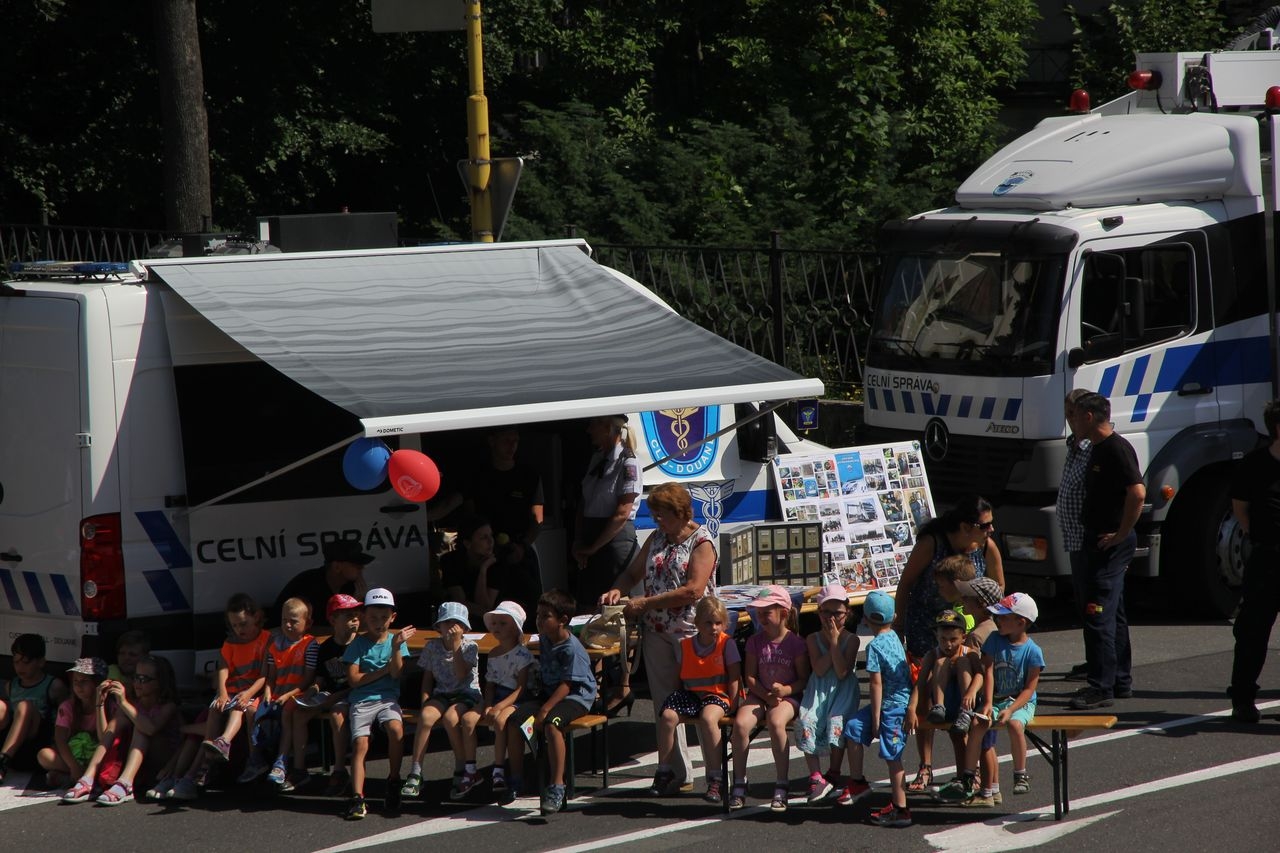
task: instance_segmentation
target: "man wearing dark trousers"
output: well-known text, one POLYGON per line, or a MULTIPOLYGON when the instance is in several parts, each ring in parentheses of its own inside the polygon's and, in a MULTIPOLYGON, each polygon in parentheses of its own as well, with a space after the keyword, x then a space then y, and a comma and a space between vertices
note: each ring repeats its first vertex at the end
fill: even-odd
POLYGON ((1146 491, 1133 446, 1115 431, 1110 421, 1111 407, 1108 398, 1095 393, 1082 396, 1075 404, 1071 426, 1074 434, 1090 441, 1090 455, 1085 473, 1082 518, 1085 527, 1083 584, 1084 632, 1088 684, 1070 702, 1071 709, 1086 710, 1110 706, 1114 699, 1132 696, 1131 650, 1124 604, 1124 578, 1137 546, 1134 527, 1142 511, 1146 491))
POLYGON ((1235 649, 1229 693, 1232 703, 1232 718, 1240 722, 1257 723, 1261 716, 1254 702, 1260 686, 1257 682, 1264 665, 1271 631, 1280 609, 1280 513, 1280 399, 1264 405, 1263 418, 1271 443, 1250 453, 1236 464, 1230 492, 1234 517, 1251 542, 1251 551, 1245 567, 1241 604, 1234 624, 1235 649))

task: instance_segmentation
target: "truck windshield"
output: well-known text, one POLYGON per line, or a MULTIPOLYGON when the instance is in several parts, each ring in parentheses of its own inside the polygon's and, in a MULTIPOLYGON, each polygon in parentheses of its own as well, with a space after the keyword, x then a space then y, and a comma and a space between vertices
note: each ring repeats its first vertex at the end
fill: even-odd
POLYGON ((974 251, 966 253, 898 253, 888 257, 868 351, 868 364, 878 367, 919 369, 924 362, 949 373, 1038 375, 1052 372, 1065 261, 1063 256, 1023 255, 993 251, 974 251))

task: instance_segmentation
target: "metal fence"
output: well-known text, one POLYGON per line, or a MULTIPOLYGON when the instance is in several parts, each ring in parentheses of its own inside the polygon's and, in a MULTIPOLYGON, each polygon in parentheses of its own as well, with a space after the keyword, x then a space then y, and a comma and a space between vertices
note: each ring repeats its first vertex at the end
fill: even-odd
MULTIPOLYGON (((879 262, 875 253, 786 249, 776 232, 768 246, 725 248, 677 246, 594 245, 599 262, 623 272, 645 285, 688 319, 753 352, 802 374, 822 378, 830 398, 857 398, 862 383, 861 352, 869 330, 871 300, 879 262)), ((33 260, 127 261, 146 256, 148 248, 171 236, 161 232, 126 229, 0 224, 0 258, 6 271, 11 262, 33 260)))

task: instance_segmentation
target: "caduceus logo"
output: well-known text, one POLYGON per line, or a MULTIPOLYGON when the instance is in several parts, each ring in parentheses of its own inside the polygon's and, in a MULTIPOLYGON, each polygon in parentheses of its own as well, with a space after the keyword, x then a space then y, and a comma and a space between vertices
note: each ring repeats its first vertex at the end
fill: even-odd
POLYGON ((650 455, 654 461, 662 460, 659 467, 668 475, 679 478, 695 477, 704 474, 715 460, 719 440, 706 438, 718 432, 720 406, 673 408, 641 413, 646 445, 650 455))
POLYGON ((422 483, 407 474, 402 474, 397 481, 397 491, 401 494, 406 496, 411 495, 415 496, 422 492, 424 488, 422 483))

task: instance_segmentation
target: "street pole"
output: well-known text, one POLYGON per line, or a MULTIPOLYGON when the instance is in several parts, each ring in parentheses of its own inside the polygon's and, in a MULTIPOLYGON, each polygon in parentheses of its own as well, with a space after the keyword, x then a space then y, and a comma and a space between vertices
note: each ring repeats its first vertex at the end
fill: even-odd
POLYGON ((465 16, 470 90, 467 106, 470 187, 469 192, 472 220, 472 241, 490 243, 494 241, 491 198, 489 185, 491 169, 487 100, 484 93, 481 12, 480 0, 465 0, 468 9, 465 16))

